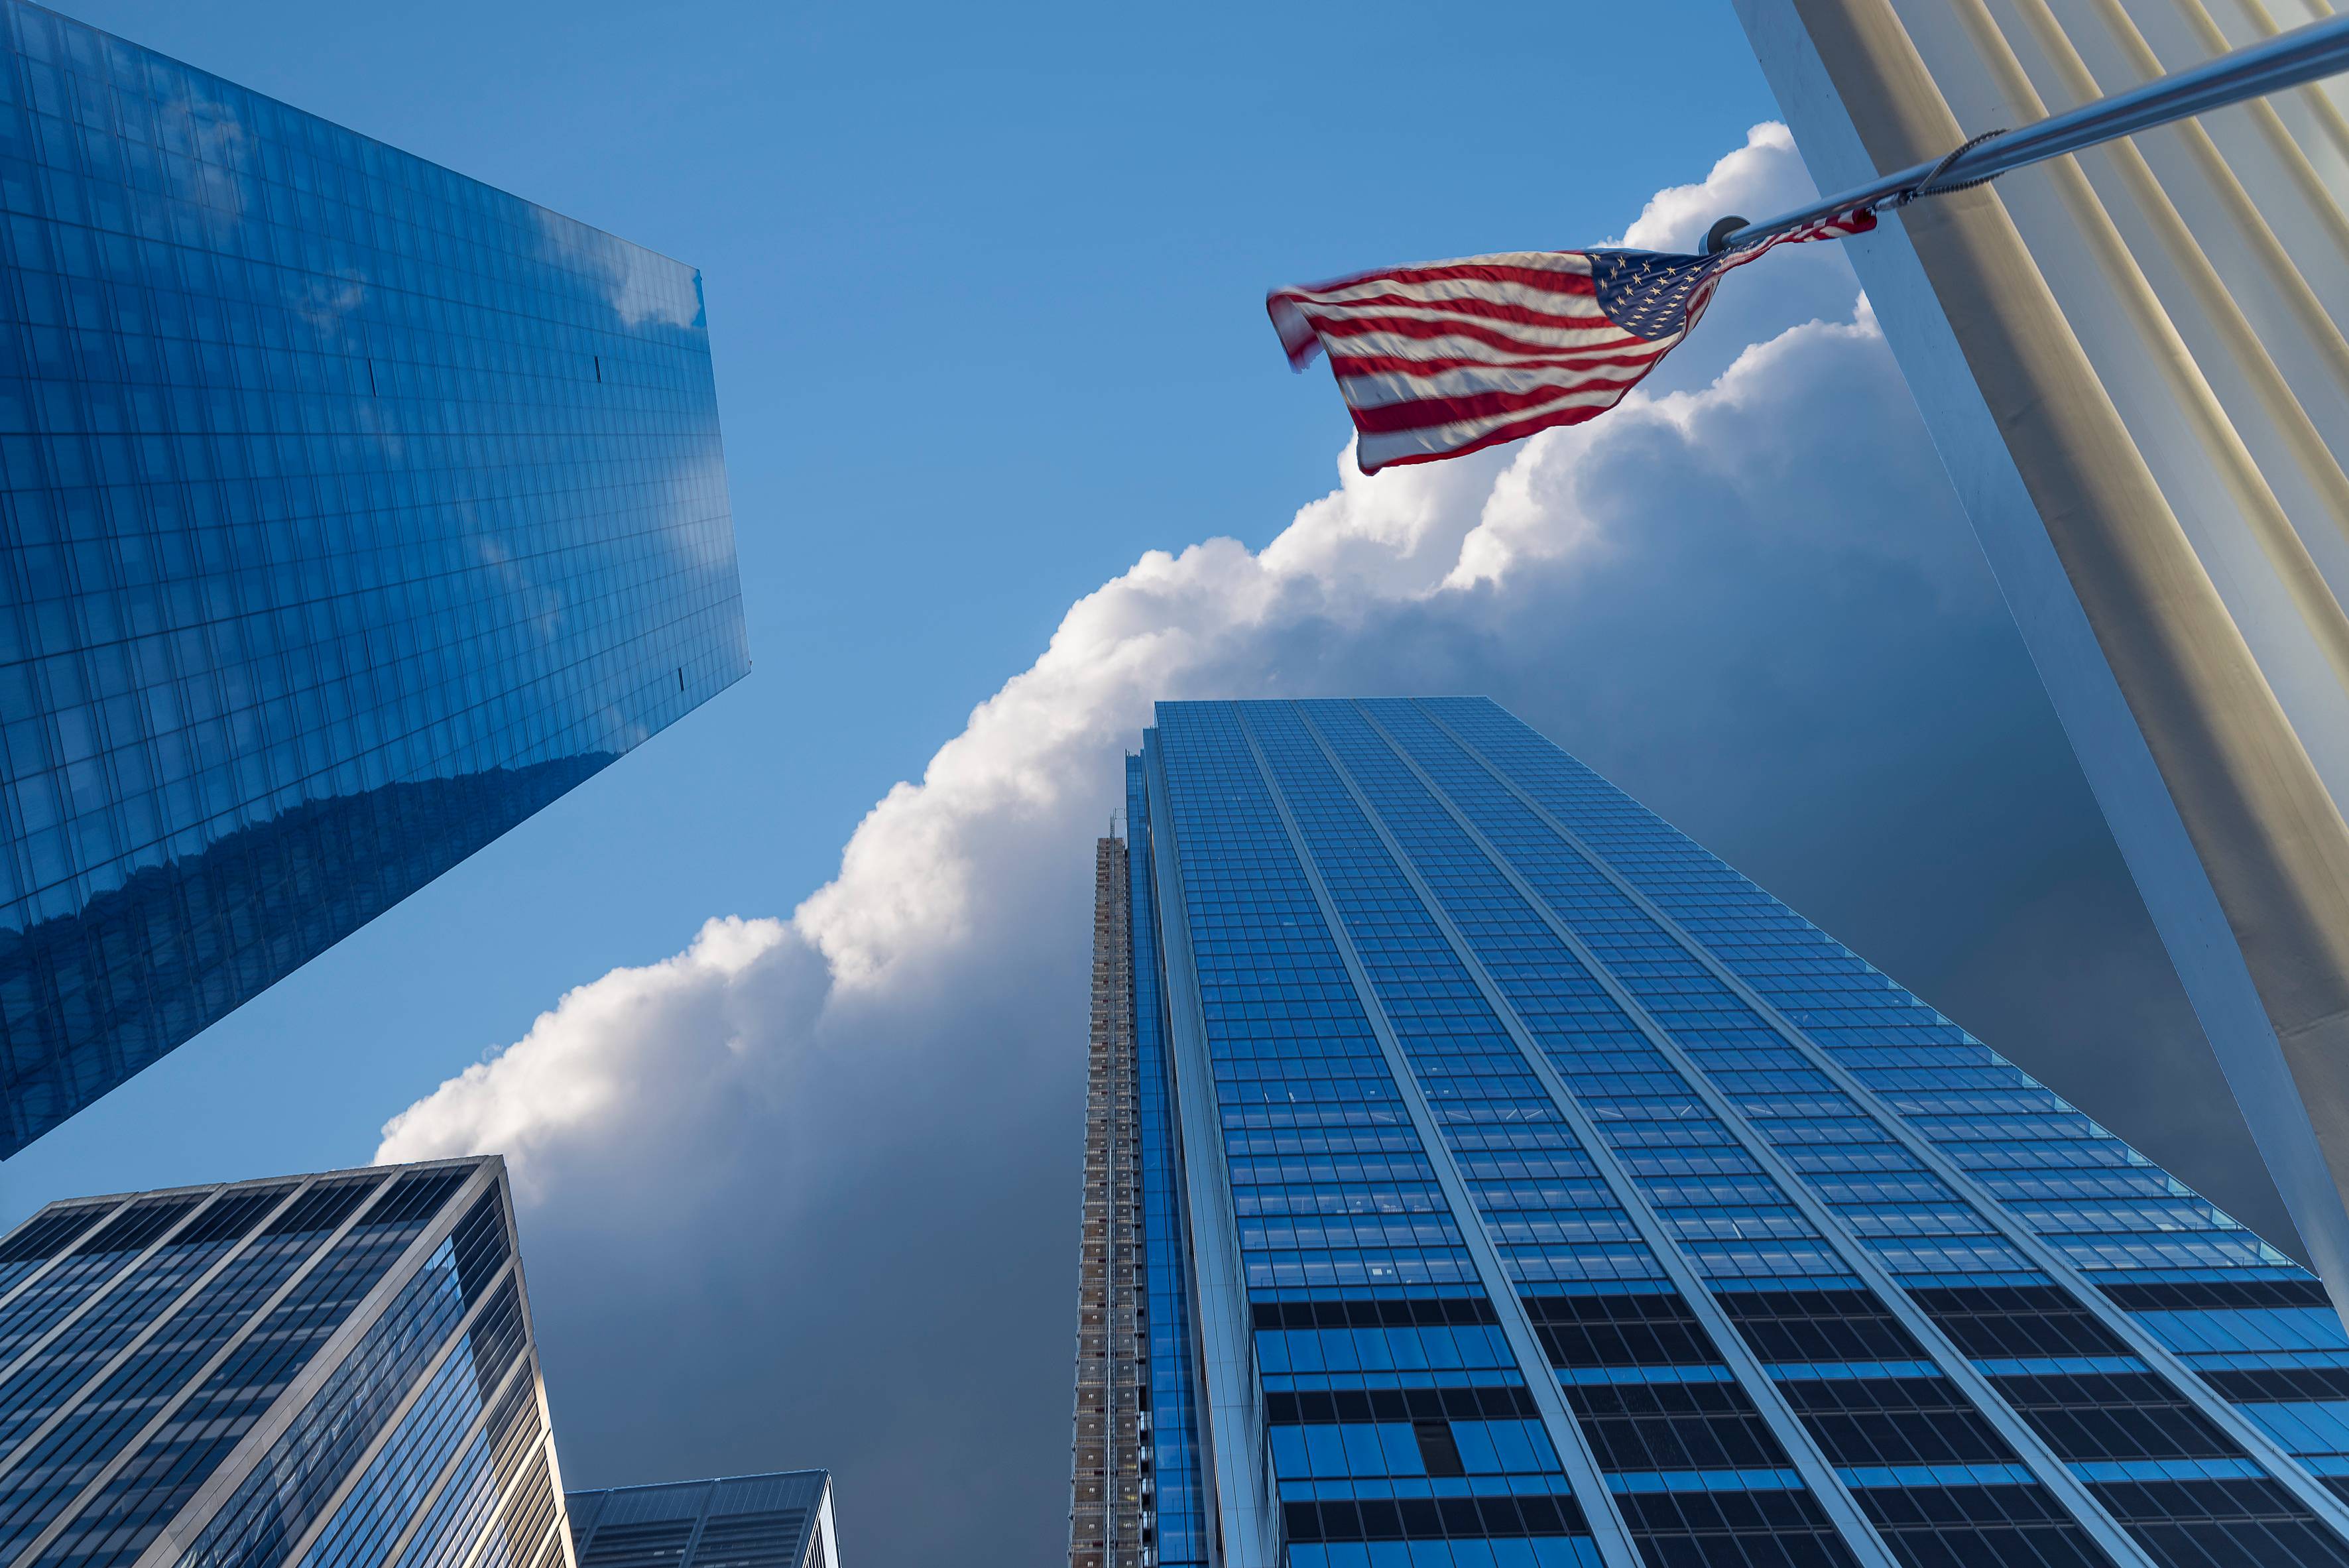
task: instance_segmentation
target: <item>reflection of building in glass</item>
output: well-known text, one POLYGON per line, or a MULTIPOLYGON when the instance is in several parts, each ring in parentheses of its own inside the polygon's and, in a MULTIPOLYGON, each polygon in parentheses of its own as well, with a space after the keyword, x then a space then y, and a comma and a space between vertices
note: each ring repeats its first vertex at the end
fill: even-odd
POLYGON ((0 1558, 33 1568, 568 1568, 559 1486, 502 1161, 481 1159, 51 1204, 0 1242, 0 1558))
POLYGON ((830 1474, 823 1470, 803 1470, 570 1493, 566 1501, 579 1568, 840 1568, 830 1474))
POLYGON ((1133 1181, 1116 1189, 1140 1219, 1140 1358, 1097 1367, 1103 1412, 1133 1411, 1142 1563, 1158 1568, 1364 1568, 1371 1564, 1764 1564, 2344 1568, 2349 1552, 2349 1341, 2316 1281, 1752 883, 1488 701, 1164 703, 1128 772, 1128 852, 1103 851, 1097 994, 1129 1010, 1128 1027, 1096 1029, 1098 1081, 1133 1083, 1133 1181))
POLYGON ((11 287, 0 302, 0 1156, 21 1147, 740 676, 748 665, 698 276, 694 270, 33 5, 0 0, 0 245, 11 287))

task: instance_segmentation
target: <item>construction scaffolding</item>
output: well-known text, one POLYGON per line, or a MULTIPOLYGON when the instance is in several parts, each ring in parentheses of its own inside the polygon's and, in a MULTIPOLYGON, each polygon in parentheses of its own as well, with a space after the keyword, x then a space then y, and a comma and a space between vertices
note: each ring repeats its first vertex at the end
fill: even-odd
POLYGON ((1113 836, 1098 841, 1078 1340, 1075 1383, 1070 1568, 1152 1568, 1146 1318, 1127 845, 1113 836))

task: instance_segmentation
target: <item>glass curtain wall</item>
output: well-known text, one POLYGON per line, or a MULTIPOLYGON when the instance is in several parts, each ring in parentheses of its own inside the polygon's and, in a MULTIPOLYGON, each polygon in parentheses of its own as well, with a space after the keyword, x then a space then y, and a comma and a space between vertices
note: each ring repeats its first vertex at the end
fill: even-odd
POLYGON ((749 668, 700 281, 694 269, 22 0, 0 0, 0 1157, 24 1145, 738 679, 749 668))
POLYGON ((480 1160, 52 1205, 0 1245, 0 1560, 26 1568, 569 1568, 559 1491, 502 1161, 480 1160))
POLYGON ((805 1470, 572 1493, 566 1501, 580 1568, 840 1568, 830 1474, 823 1470, 805 1470))
POLYGON ((1229 1563, 1376 1565, 1552 1563, 2349 1564, 2349 1343, 2316 1281, 2127 1146, 1496 706, 1475 698, 1162 705, 1133 776, 1134 864, 1154 868, 1150 929, 1135 922, 1136 976, 1151 972, 1174 1071, 1165 1100, 1181 1172, 1161 1185, 1189 1243, 1173 1253, 1197 1355, 1222 1322, 1246 1325, 1235 1349, 1183 1377, 1201 1457, 1185 1472, 1229 1563))

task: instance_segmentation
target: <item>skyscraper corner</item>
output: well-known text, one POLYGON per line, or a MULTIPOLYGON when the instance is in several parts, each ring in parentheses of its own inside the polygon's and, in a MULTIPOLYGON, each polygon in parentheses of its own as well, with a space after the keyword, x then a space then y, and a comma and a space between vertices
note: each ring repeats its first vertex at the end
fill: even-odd
MULTIPOLYGON (((1140 1281, 1133 1363, 1093 1362, 1100 1387, 1131 1386, 1150 1441, 1133 1445, 1140 1563, 1354 1568, 1389 1561, 1460 1564, 2349 1565, 2349 1341, 2316 1280, 1811 924, 1489 701, 1447 698, 1162 704, 1128 774, 1127 854, 1097 848, 1096 1113, 1088 1184, 1139 1219, 1138 1255, 1103 1286, 1140 1281), (1114 1152, 1122 1126, 1137 1150, 1122 1187, 1114 1152)), ((1083 1516, 1087 1362, 1080 1341, 1078 1515, 1083 1516)))
POLYGON ((502 1161, 483 1158, 65 1202, 48 1205, 0 1242, 0 1553, 12 1563, 57 1568, 572 1568, 560 1490, 502 1161))

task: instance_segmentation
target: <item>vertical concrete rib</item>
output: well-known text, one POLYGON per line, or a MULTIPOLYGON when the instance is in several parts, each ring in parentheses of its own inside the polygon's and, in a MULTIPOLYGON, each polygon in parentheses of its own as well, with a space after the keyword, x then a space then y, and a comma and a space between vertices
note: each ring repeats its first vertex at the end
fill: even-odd
POLYGON ((1637 1568, 1642 1560, 1573 1414, 1566 1406, 1538 1336, 1493 1245, 1430 1109, 1326 885, 1322 874, 1247 718, 1245 706, 1234 704, 1237 723, 1344 965, 1463 1240, 1527 1383, 1552 1443, 1578 1495, 1599 1551, 1610 1568, 1637 1568))
MULTIPOLYGON (((1889 1108, 1866 1085, 1694 938, 1478 748, 1423 703, 1417 709, 1586 862, 1842 1092, 1897 1143, 1973 1206, 1991 1228, 2073 1295, 2133 1352, 2168 1378, 2182 1395, 2331 1528, 2349 1536, 2349 1509, 2268 1434, 2218 1396, 2174 1353, 2116 1305, 2064 1256, 2010 1214, 2005 1206, 1889 1108)), ((1534 906, 1561 930, 1566 922, 1537 896, 1534 906)), ((1905 1291, 1894 1286, 1890 1307, 1913 1312, 1905 1291)))
MULTIPOLYGON (((1628 989, 1377 719, 1358 705, 1356 709, 1497 872, 1570 952, 1755 1162, 1770 1176, 1793 1205, 1921 1346, 1945 1377, 1965 1392, 2035 1475, 2119 1564, 2153 1568, 2144 1552, 2038 1434, 2013 1410, 1995 1387, 1835 1216, 1775 1150, 1715 1088, 1710 1078, 1628 989)), ((1572 1097, 1561 1081, 1558 1092, 1572 1097)))
MULTIPOLYGON (((2047 178, 2104 275, 2108 290, 2153 355, 2178 413, 2191 428, 2277 581, 2288 594, 2310 639, 2331 665, 2335 680, 2349 686, 2349 620, 2222 402, 2077 159, 2065 158, 2046 164, 2047 178)), ((2338 465, 2135 145, 2124 139, 2102 150, 2217 334, 2321 500, 2335 510, 2335 526, 2349 524, 2337 508, 2349 507, 2338 465)), ((2020 107, 2044 119, 2048 108, 1982 0, 1950 0, 1950 5, 2002 92, 2020 107)), ((2085 91, 2095 98, 2093 77, 2085 91)))
MULTIPOLYGON (((2309 211, 2344 256, 2349 256, 2349 214, 2344 214, 2337 199, 2271 101, 2259 99, 2238 107, 2249 116, 2309 211)), ((2349 125, 2319 84, 2312 84, 2294 90, 2293 98, 2308 111, 2337 154, 2349 158, 2349 125)), ((2233 47, 2199 0, 2173 0, 2210 59, 2226 54, 2233 47)), ((2282 30, 2261 0, 2237 0, 2238 6, 2261 38, 2272 37, 2282 30)), ((2147 50, 2139 62, 2151 61, 2150 77, 2169 74, 2147 50)))

